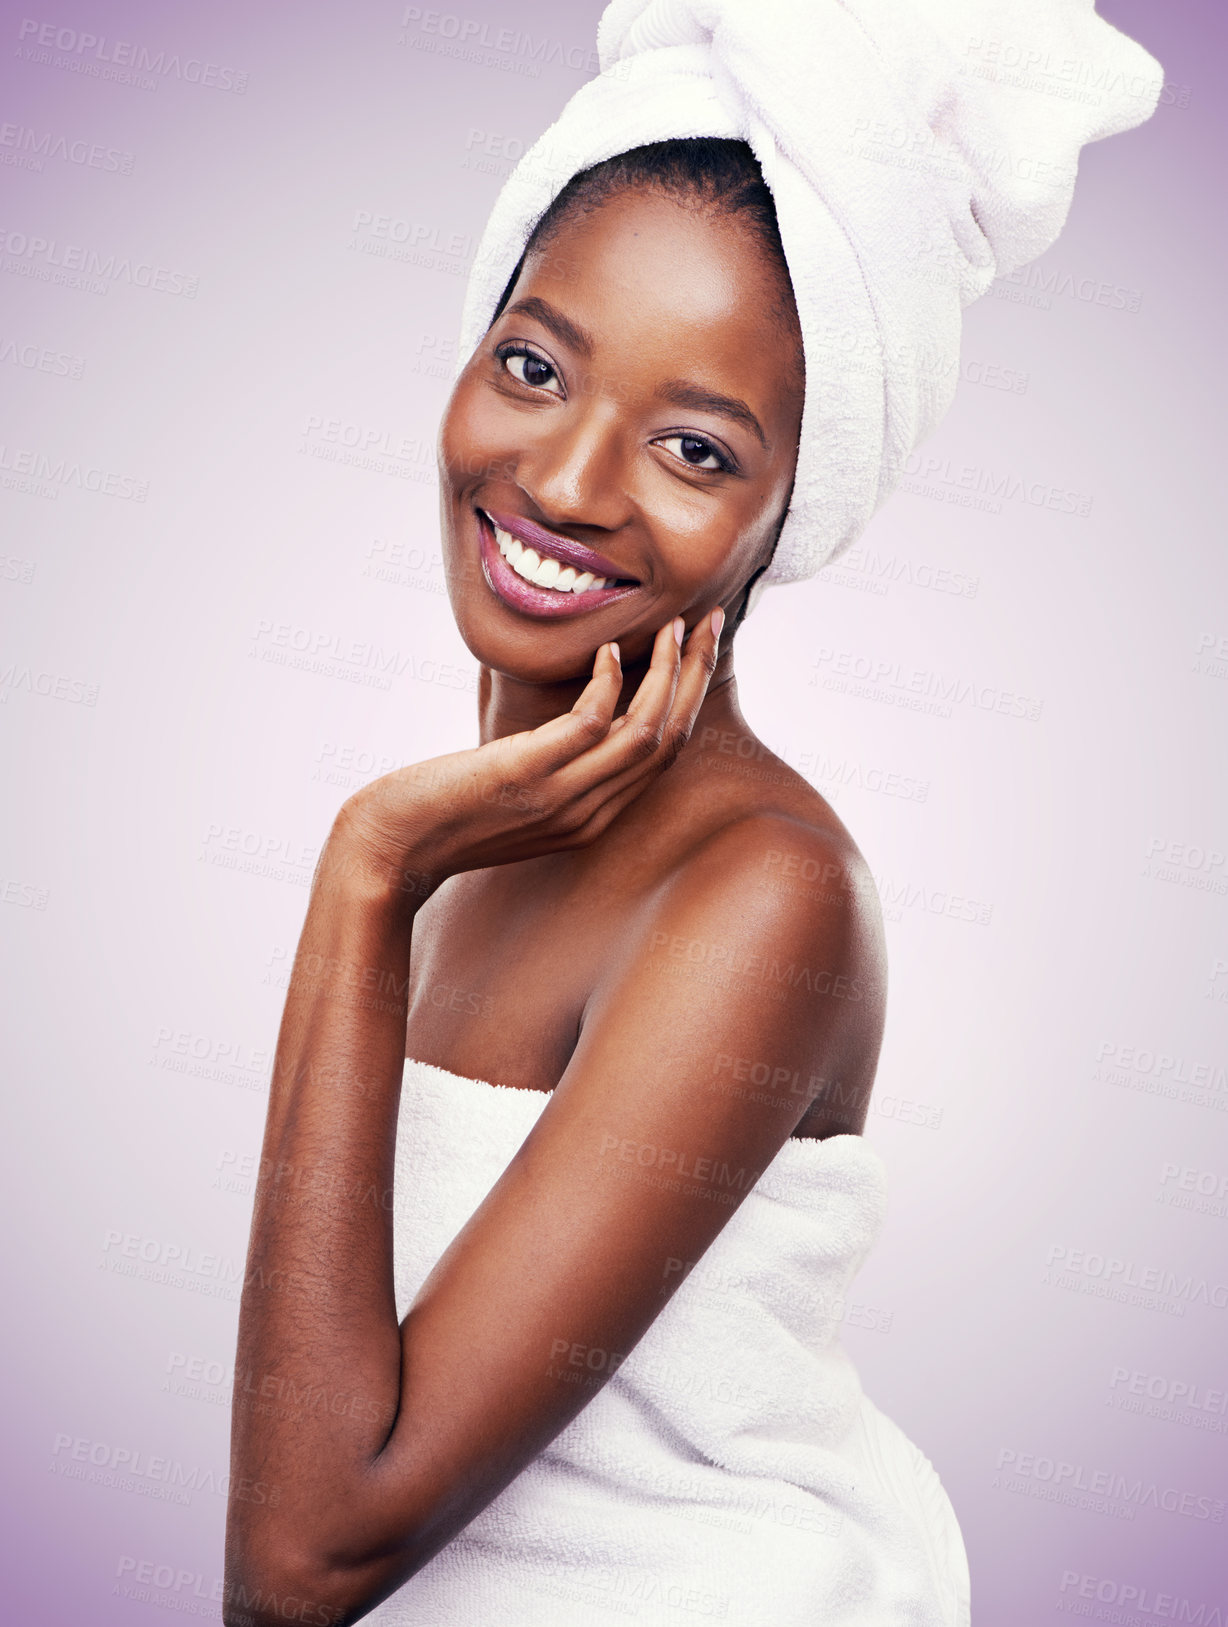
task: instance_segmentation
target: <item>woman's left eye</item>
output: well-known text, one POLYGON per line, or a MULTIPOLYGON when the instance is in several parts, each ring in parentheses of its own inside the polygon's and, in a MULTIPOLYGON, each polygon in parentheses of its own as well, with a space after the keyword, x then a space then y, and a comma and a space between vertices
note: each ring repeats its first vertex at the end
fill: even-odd
POLYGON ((729 470, 728 460, 708 441, 699 437, 687 435, 675 435, 662 438, 657 444, 665 446, 676 445, 677 451, 673 454, 690 467, 712 471, 729 470))
MULTIPOLYGON (((528 350, 502 352, 500 359, 509 372, 520 382, 537 389, 546 388, 552 379, 557 381, 557 374, 552 365, 528 350)), ((561 388, 548 393, 561 394, 561 388)))

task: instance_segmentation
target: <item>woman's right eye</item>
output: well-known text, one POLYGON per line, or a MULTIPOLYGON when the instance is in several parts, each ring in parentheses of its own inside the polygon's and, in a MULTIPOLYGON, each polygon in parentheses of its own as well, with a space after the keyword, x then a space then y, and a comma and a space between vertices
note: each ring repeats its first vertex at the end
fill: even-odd
POLYGON ((510 373, 520 382, 533 388, 546 390, 547 393, 562 394, 561 388, 549 389, 550 380, 554 380, 559 383, 554 367, 536 354, 524 349, 500 351, 500 360, 510 373))

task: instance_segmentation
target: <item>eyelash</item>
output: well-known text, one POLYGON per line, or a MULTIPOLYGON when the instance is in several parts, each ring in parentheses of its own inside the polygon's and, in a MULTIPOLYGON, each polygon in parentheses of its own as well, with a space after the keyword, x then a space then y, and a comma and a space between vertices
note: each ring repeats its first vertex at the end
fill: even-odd
MULTIPOLYGON (((689 433, 677 432, 671 435, 658 437, 656 445, 671 440, 692 442, 706 447, 708 454, 717 458, 719 467, 715 469, 703 469, 700 465, 688 463, 678 455, 677 460, 696 472, 708 474, 724 473, 729 474, 736 472, 736 467, 727 455, 706 437, 689 433)), ((554 365, 545 358, 522 343, 497 346, 495 354, 503 368, 510 373, 507 363, 513 358, 520 357, 534 361, 549 369, 557 381, 562 382, 554 365)), ((543 390, 545 386, 532 384, 512 373, 517 382, 532 390, 543 390)), ((558 395, 557 391, 545 390, 547 394, 558 395)))
MULTIPOLYGON (((514 357, 521 357, 534 361, 550 369, 556 379, 560 378, 557 371, 548 360, 522 344, 510 344, 497 347, 495 354, 500 362, 505 368, 508 361, 514 357)), ((527 380, 519 379, 515 380, 531 389, 541 389, 542 386, 529 384, 527 380)), ((546 393, 555 394, 554 390, 546 393)))
POLYGON ((683 462, 686 467, 694 469, 701 473, 735 473, 733 464, 722 451, 705 437, 691 434, 677 433, 657 438, 657 445, 670 440, 694 442, 707 448, 708 454, 716 458, 719 466, 717 469, 703 469, 699 464, 690 464, 680 457, 678 461, 683 462))

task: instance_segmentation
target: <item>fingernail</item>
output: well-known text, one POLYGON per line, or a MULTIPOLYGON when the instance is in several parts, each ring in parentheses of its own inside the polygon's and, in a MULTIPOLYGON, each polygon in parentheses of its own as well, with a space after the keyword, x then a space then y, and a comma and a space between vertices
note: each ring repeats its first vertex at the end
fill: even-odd
POLYGON ((609 645, 610 650, 616 663, 621 664, 619 647, 617 642, 611 641, 609 645))
POLYGON ((723 608, 718 606, 711 614, 710 621, 711 626, 714 637, 719 638, 724 623, 725 615, 723 608))
POLYGON ((682 616, 676 616, 673 622, 673 631, 676 644, 680 647, 683 640, 685 629, 685 623, 682 616))

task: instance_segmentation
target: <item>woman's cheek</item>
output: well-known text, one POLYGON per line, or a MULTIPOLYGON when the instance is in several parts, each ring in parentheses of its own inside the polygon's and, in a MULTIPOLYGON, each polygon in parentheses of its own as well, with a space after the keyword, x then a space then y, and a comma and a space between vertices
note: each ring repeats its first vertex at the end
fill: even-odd
POLYGON ((658 535, 670 537, 671 566, 677 580, 706 588, 728 579, 732 586, 743 567, 748 574, 757 544, 754 527, 730 500, 728 494, 715 490, 708 492, 688 492, 680 495, 657 492, 655 506, 658 535))
POLYGON ((506 412, 481 389, 468 387, 462 377, 445 413, 440 440, 441 449, 450 480, 458 485, 489 478, 513 478, 517 449, 509 432, 506 412))
POLYGON ((449 468, 461 468, 468 462, 480 435, 479 393, 470 367, 458 380, 445 409, 441 425, 440 445, 449 468))

